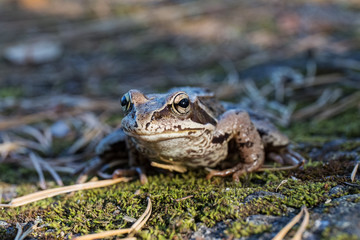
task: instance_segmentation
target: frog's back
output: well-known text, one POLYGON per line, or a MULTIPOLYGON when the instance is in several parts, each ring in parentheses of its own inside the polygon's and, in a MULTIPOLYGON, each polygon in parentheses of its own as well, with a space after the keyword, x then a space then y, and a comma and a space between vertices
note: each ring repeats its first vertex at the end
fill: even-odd
POLYGON ((222 104, 226 110, 227 111, 233 109, 244 111, 248 113, 250 117, 251 120, 255 126, 261 137, 264 144, 265 148, 280 148, 284 147, 288 145, 290 141, 287 136, 280 132, 274 124, 270 122, 268 118, 264 115, 258 112, 254 111, 250 109, 239 107, 239 105, 235 103, 223 102, 222 103, 222 104))

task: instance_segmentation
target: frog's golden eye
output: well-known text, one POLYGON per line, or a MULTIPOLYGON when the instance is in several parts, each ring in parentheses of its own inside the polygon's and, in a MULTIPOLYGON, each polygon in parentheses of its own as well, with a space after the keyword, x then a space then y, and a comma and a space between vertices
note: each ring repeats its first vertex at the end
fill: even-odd
POLYGON ((185 93, 178 93, 174 98, 172 106, 173 111, 178 114, 185 114, 189 112, 190 110, 190 101, 188 95, 185 93))
POLYGON ((121 103, 122 108, 124 112, 128 112, 131 108, 132 104, 130 95, 131 94, 127 93, 125 94, 124 94, 120 101, 121 103))

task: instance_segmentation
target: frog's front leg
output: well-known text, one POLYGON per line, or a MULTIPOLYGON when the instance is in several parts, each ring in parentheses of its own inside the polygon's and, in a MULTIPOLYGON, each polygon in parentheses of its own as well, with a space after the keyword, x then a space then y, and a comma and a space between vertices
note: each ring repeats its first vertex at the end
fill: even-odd
POLYGON ((144 168, 140 166, 144 166, 144 156, 141 155, 136 149, 130 137, 126 136, 125 135, 125 139, 126 147, 128 151, 128 157, 130 169, 117 169, 113 172, 112 177, 113 178, 132 176, 138 175, 140 179, 141 184, 146 184, 148 181, 145 172, 144 168))
POLYGON ((231 110, 224 113, 219 120, 213 138, 213 142, 227 141, 221 144, 227 144, 230 140, 234 140, 239 154, 242 161, 232 168, 219 171, 211 171, 207 176, 207 180, 214 176, 227 176, 232 174, 232 176, 235 181, 239 181, 239 176, 247 172, 251 172, 257 170, 264 163, 264 148, 261 137, 251 120, 247 112, 236 110, 231 110))
POLYGON ((102 140, 96 148, 96 152, 98 156, 99 164, 93 167, 93 170, 97 172, 97 175, 105 179, 113 178, 126 177, 130 177, 138 175, 142 184, 144 184, 148 181, 142 166, 143 162, 140 161, 141 157, 136 150, 128 136, 124 133, 121 128, 110 134, 102 140), (117 168, 112 174, 108 174, 109 169, 113 169, 115 166, 119 166, 119 164, 125 164, 130 166, 130 168, 117 168))

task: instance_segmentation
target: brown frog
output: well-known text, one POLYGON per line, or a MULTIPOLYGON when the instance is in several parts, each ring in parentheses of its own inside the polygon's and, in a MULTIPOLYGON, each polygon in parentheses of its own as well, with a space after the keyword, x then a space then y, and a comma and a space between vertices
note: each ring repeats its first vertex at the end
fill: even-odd
POLYGON ((299 154, 288 148, 289 139, 278 131, 272 124, 265 119, 255 114, 250 114, 240 109, 225 109, 220 102, 216 100, 213 93, 201 88, 183 87, 185 88, 175 88, 164 94, 151 94, 145 95, 137 90, 131 90, 120 99, 125 115, 121 123, 121 128, 111 134, 101 141, 97 148, 97 152, 101 159, 122 158, 127 155, 131 169, 114 171, 113 177, 140 173, 141 182, 146 182, 146 177, 143 173, 141 166, 148 162, 155 167, 184 173, 188 168, 213 168, 219 166, 226 159, 233 159, 233 166, 224 170, 211 170, 207 177, 209 179, 214 176, 226 176, 231 175, 235 181, 239 181, 239 176, 247 172, 252 172, 257 170, 263 165, 265 157, 280 163, 298 166, 302 164, 304 160, 299 154), (127 151, 123 151, 126 146, 127 151))

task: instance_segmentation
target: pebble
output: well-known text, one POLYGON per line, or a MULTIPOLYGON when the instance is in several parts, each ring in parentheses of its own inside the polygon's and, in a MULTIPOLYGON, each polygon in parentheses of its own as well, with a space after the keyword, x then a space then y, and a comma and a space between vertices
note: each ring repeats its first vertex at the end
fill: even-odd
POLYGON ((18 43, 10 46, 5 49, 3 53, 3 57, 10 62, 17 65, 38 64, 42 64, 50 62, 55 60, 59 58, 62 54, 63 50, 59 42, 47 40, 38 40, 36 41, 30 41, 18 43))

